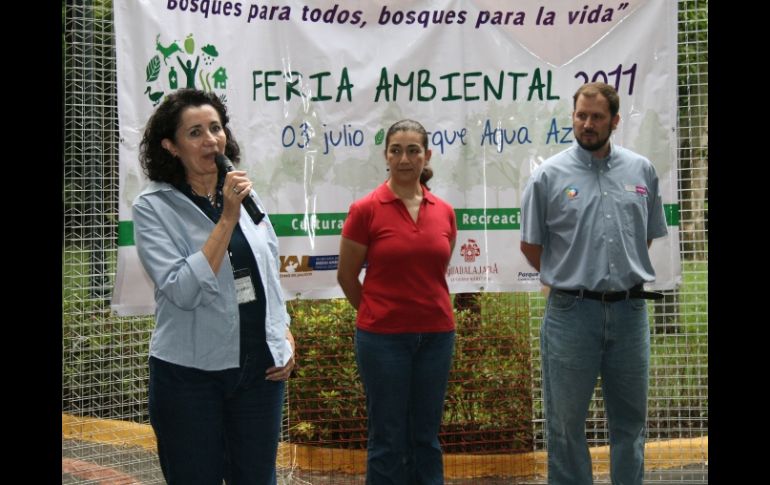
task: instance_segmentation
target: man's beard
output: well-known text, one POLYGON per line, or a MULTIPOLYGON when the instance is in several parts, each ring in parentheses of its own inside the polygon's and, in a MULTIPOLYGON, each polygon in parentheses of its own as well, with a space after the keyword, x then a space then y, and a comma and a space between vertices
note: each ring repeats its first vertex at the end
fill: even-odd
MULTIPOLYGON (((580 138, 576 137, 576 141, 580 147, 588 151, 593 152, 598 150, 602 148, 608 141, 611 135, 612 131, 610 131, 606 137, 602 139, 597 139, 597 141, 590 144, 582 142, 580 138)), ((598 136, 597 132, 591 132, 594 134, 598 136)))

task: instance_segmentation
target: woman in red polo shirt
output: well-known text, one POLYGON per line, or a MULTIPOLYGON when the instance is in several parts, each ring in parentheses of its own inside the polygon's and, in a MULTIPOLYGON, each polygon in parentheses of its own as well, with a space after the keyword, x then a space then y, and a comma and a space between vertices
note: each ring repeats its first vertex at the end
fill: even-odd
POLYGON ((445 274, 456 239, 456 222, 453 207, 430 192, 425 184, 433 175, 428 165, 432 154, 428 147, 428 135, 423 125, 411 120, 402 120, 389 127, 384 151, 390 177, 371 193, 352 204, 343 227, 337 279, 348 300, 357 310, 355 345, 359 372, 367 395, 368 434, 367 484, 443 484, 442 456, 438 436, 455 338, 455 326, 445 274), (367 267, 363 285, 359 281, 359 274, 366 261, 367 267))

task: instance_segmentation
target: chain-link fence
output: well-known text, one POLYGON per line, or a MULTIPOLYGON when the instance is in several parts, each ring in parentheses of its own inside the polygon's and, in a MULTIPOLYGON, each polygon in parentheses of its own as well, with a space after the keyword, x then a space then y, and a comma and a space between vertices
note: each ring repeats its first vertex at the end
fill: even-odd
MULTIPOLYGON (((68 2, 64 7, 64 74, 65 90, 63 314, 63 475, 65 483, 163 483, 154 452, 154 436, 147 423, 147 356, 152 318, 119 318, 110 313, 109 300, 116 269, 118 220, 118 140, 115 50, 111 1, 68 2)), ((650 307, 653 351, 648 420, 647 483, 707 483, 708 390, 707 315, 708 22, 707 0, 679 0, 679 220, 684 284, 650 307)), ((545 458, 538 334, 545 300, 538 294, 487 294, 459 297, 458 339, 441 437, 446 454, 447 483, 544 483, 545 458)), ((290 302, 295 334, 304 359, 316 365, 302 365, 299 376, 290 382, 279 461, 281 483, 362 483, 366 430, 363 395, 356 373, 352 341, 353 311, 343 300, 290 302)), ((598 482, 608 482, 608 433, 598 385, 587 426, 598 482)))

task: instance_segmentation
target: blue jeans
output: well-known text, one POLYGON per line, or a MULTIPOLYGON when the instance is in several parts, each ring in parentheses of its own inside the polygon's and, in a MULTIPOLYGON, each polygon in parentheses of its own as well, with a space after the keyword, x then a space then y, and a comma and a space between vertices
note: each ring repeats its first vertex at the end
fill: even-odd
POLYGON ((357 329, 355 339, 357 363, 366 394, 368 425, 367 485, 414 485, 443 484, 443 462, 438 436, 456 332, 426 333, 378 334, 357 329))
POLYGON ((218 371, 206 371, 174 364, 150 357, 149 404, 150 420, 157 439, 159 459, 165 480, 170 485, 221 485, 223 478, 228 485, 276 485, 275 463, 280 429, 285 382, 266 381, 264 375, 265 369, 254 364, 254 358, 247 357, 241 368, 218 371))
POLYGON ((649 326, 645 299, 632 299, 608 303, 576 297, 553 289, 549 297, 541 332, 541 349, 548 457, 548 484, 553 485, 587 485, 593 483, 591 462, 585 431, 585 424, 591 399, 598 376, 602 376, 602 388, 609 431, 611 478, 614 485, 641 485, 644 472, 644 442, 646 425, 650 343, 649 326))

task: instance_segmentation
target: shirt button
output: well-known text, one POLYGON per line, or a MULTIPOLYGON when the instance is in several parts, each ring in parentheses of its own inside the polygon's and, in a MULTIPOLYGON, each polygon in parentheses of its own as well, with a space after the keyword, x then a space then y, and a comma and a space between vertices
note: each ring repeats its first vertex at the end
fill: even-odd
POLYGON ((606 191, 602 193, 604 194, 602 195, 607 196, 607 192, 606 191))
POLYGON ((610 218, 612 216, 608 214, 607 213, 606 218, 610 218))
POLYGON ((614 241, 611 237, 609 240, 610 243, 614 242, 614 241))
POLYGON ((613 262, 612 264, 611 262, 610 267, 614 267, 615 266, 613 262))

